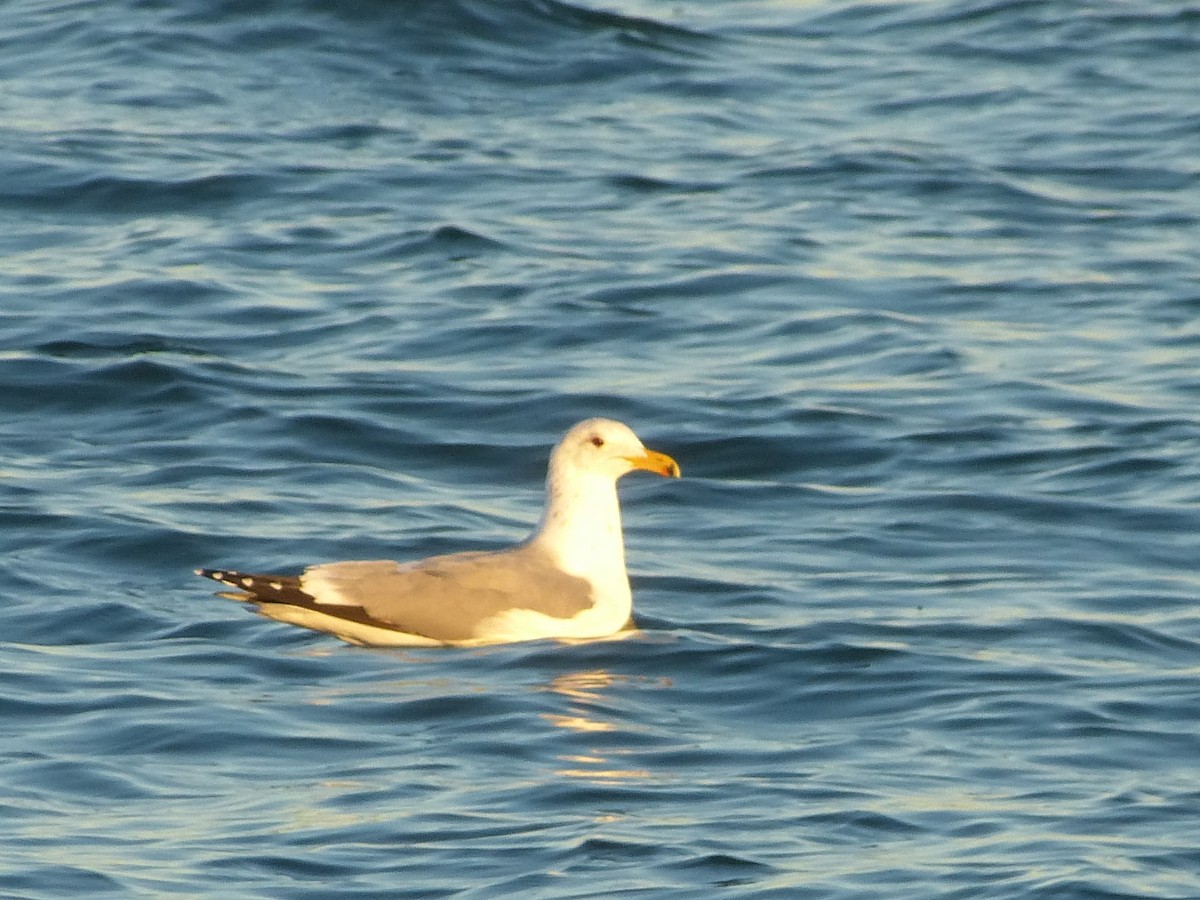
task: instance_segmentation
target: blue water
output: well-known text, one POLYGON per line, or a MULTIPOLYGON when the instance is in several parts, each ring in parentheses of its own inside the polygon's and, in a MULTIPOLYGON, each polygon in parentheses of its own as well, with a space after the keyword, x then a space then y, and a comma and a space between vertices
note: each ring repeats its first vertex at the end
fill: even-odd
POLYGON ((714 2, 489 0, 276 4, 16 1, 0 18, 0 897, 620 897, 987 898, 1200 897, 1200 150, 1200 6, 1174 2, 714 2), (640 633, 625 640, 448 650, 366 650, 251 615, 190 574, 197 565, 288 571, 329 559, 420 556, 515 541, 537 520, 548 446, 578 418, 617 416, 683 465, 679 483, 632 475, 621 488, 640 633))

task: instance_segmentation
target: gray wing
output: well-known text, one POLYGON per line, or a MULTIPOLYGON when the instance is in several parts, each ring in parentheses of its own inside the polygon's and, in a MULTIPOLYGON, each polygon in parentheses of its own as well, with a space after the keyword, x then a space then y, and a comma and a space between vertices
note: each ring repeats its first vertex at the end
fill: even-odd
POLYGON ((343 609, 361 609, 369 618, 402 631, 441 641, 470 640, 478 624, 492 616, 511 609, 531 609, 556 618, 569 618, 594 604, 590 582, 557 569, 543 554, 526 545, 500 553, 465 553, 430 558, 416 563, 402 564, 386 560, 330 563, 308 568, 300 578, 300 589, 315 599, 314 607, 336 616, 343 609))

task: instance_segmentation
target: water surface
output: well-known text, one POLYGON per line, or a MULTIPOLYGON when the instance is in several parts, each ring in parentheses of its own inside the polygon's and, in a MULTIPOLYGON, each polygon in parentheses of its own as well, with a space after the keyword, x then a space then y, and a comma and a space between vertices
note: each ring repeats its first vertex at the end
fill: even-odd
POLYGON ((196 3, 10 3, 0 26, 5 141, 0 153, 0 748, 0 893, 7 897, 694 897, 949 898, 1200 897, 1196 534, 1200 528, 1200 285, 1196 75, 1200 10, 1182 3, 862 2, 381 2, 241 5, 196 3), (683 465, 682 482, 628 478, 621 488, 640 632, 624 640, 452 650, 370 650, 264 620, 218 598, 190 570, 205 565, 288 571, 329 559, 418 556, 516 541, 537 521, 547 449, 572 422, 595 414, 619 417, 683 465))

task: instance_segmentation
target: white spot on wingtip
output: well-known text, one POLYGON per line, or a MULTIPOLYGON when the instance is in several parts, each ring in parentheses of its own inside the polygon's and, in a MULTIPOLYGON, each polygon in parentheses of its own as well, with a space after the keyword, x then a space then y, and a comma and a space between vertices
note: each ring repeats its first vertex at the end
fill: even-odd
POLYGON ((283 584, 278 581, 274 581, 270 583, 270 587, 280 592, 283 588, 283 584))
POLYGON ((241 585, 247 588, 252 587, 254 583, 254 579, 251 577, 242 577, 240 580, 241 585))

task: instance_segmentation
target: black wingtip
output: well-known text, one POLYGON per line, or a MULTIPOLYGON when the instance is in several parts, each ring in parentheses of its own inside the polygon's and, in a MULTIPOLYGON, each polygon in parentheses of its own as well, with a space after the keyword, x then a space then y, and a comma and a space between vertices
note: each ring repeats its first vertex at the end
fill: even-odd
POLYGON ((193 570, 195 574, 215 581, 221 584, 241 590, 253 593, 255 588, 264 580, 264 576, 249 576, 237 571, 225 569, 206 569, 202 568, 193 570))
POLYGON ((240 571, 225 569, 195 569, 196 574, 210 579, 243 593, 242 595, 234 595, 234 599, 250 599, 254 602, 277 602, 303 605, 311 601, 312 597, 302 590, 299 577, 263 574, 250 574, 240 571))

